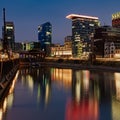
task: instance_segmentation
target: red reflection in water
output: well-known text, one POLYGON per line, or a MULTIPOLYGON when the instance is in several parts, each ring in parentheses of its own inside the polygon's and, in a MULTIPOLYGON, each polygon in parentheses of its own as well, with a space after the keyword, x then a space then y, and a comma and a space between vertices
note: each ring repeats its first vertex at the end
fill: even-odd
POLYGON ((98 118, 98 104, 97 100, 83 100, 79 103, 74 101, 68 100, 66 108, 66 113, 65 120, 98 120, 99 116, 98 118))

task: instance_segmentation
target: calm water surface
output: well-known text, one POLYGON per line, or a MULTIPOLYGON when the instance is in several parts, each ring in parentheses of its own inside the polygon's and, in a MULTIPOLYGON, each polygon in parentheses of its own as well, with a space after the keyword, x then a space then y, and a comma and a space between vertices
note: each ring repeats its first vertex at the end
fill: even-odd
POLYGON ((81 70, 69 69, 47 68, 23 68, 18 71, 18 78, 14 80, 8 95, 0 105, 0 120, 120 120, 120 73, 107 72, 95 71, 81 70))

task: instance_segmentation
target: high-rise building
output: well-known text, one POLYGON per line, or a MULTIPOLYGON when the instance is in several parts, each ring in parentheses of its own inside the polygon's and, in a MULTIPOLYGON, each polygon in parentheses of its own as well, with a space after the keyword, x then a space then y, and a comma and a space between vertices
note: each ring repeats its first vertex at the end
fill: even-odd
POLYGON ((72 52, 74 57, 80 57, 84 55, 87 55, 85 56, 89 55, 89 54, 91 51, 92 42, 91 41, 91 37, 93 37, 94 32, 95 28, 99 26, 100 24, 98 17, 87 16, 83 15, 71 14, 67 16, 66 17, 66 18, 71 19, 72 19, 72 52))
POLYGON ((40 43, 41 50, 45 51, 47 56, 51 55, 50 54, 50 49, 52 38, 52 26, 50 22, 47 22, 43 24, 38 26, 38 40, 40 43))
MULTIPOLYGON (((5 38, 3 37, 5 39, 6 39, 8 48, 10 50, 14 50, 15 48, 15 35, 14 31, 15 33, 14 27, 14 23, 12 22, 5 22, 5 38)), ((4 28, 3 30, 3 35, 4 37, 4 28)))
POLYGON ((120 28, 120 12, 119 12, 112 14, 112 26, 115 27, 120 28))

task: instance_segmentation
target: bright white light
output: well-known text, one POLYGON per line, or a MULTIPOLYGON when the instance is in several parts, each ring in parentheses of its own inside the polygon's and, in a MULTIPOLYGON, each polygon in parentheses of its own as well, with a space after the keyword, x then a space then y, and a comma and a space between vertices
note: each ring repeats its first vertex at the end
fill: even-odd
POLYGON ((13 29, 13 27, 11 26, 6 26, 6 29, 13 29))
POLYGON ((96 17, 89 16, 83 15, 73 14, 69 14, 71 15, 66 16, 66 18, 71 19, 75 18, 73 17, 83 18, 94 19, 98 20, 100 18, 96 17))

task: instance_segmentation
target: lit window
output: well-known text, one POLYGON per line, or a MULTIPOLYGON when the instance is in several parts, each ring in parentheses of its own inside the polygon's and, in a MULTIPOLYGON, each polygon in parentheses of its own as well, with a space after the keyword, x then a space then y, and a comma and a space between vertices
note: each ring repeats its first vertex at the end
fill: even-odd
POLYGON ((50 32, 46 32, 46 35, 50 35, 51 33, 50 32))
POLYGON ((7 37, 7 39, 11 39, 11 37, 7 37))
POLYGON ((6 26, 6 29, 13 29, 13 27, 11 26, 6 26))

